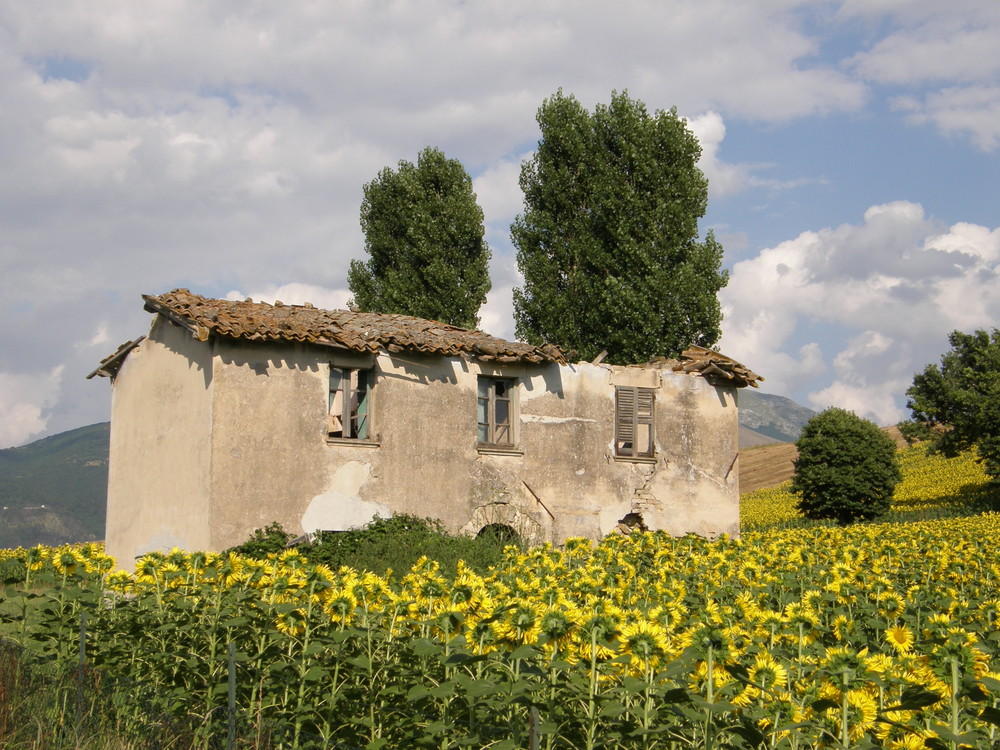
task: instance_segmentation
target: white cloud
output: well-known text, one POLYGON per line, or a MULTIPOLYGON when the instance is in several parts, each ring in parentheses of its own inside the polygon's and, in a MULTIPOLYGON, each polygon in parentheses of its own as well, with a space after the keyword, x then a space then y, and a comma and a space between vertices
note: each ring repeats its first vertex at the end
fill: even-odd
POLYGON ((523 161, 531 157, 532 153, 525 153, 515 158, 500 160, 478 175, 474 180, 474 188, 478 202, 484 213, 486 224, 509 226, 515 216, 523 211, 523 196, 519 183, 521 165, 523 161))
POLYGON ((1000 4, 990 0, 962 0, 946 3, 873 3, 866 0, 851 0, 842 7, 842 16, 871 19, 888 16, 898 25, 869 48, 854 55, 851 61, 852 68, 865 80, 904 88, 908 91, 892 98, 894 108, 909 113, 909 120, 917 124, 932 123, 945 135, 966 136, 983 151, 994 151, 1000 143, 1000 35, 1000 4))
POLYGON ((291 305, 301 305, 309 303, 319 308, 334 310, 339 309, 346 309, 352 295, 348 289, 330 289, 305 283, 293 282, 280 285, 266 285, 253 288, 250 292, 245 294, 238 290, 232 290, 223 296, 227 300, 242 300, 248 297, 258 302, 267 302, 273 304, 277 301, 291 305))
POLYGON ((47 372, 24 374, 13 374, 0 371, 0 448, 22 444, 45 430, 48 419, 47 412, 54 404, 64 369, 64 366, 58 366, 47 372))
POLYGON ((750 168, 746 165, 724 163, 718 156, 719 148, 725 137, 726 130, 722 115, 711 111, 698 116, 687 118, 688 127, 700 141, 702 152, 698 165, 708 178, 710 190, 714 197, 739 192, 754 184, 754 179, 750 173, 750 168))
POLYGON ((96 329, 90 338, 78 345, 87 348, 96 347, 106 345, 110 339, 109 327, 107 323, 101 323, 96 329))
MULTIPOLYGON (((341 308, 347 301, 347 264, 364 253, 358 217, 363 185, 382 169, 433 145, 467 164, 486 215, 496 287, 482 313, 485 328, 511 337, 509 290, 519 283, 508 237, 510 221, 522 208, 517 176, 522 157, 537 141, 536 109, 561 86, 589 107, 624 88, 653 110, 676 105, 700 130, 713 198, 753 189, 794 187, 766 179, 764 164, 725 161, 722 143, 747 122, 784 124, 796 118, 859 112, 871 94, 866 81, 896 76, 888 61, 912 55, 904 40, 878 47, 886 32, 872 33, 871 57, 845 66, 824 58, 825 32, 803 20, 816 5, 803 0, 602 3, 572 0, 471 3, 449 0, 431 12, 415 2, 276 4, 262 0, 223 4, 182 0, 68 2, 0 4, 0 228, 0 313, 6 321, 30 316, 31 327, 0 326, 0 345, 30 372, 47 372, 62 362, 68 374, 48 398, 19 399, 18 423, 67 428, 94 418, 107 401, 82 380, 96 347, 137 335, 147 323, 137 294, 186 287, 214 296, 239 288, 254 297, 341 308)), ((886 222, 807 234, 760 254, 773 268, 749 267, 770 294, 782 294, 798 279, 787 308, 766 303, 753 310, 736 295, 727 304, 765 326, 788 312, 819 316, 839 306, 825 292, 823 279, 856 269, 851 281, 837 282, 865 303, 857 317, 878 315, 887 295, 960 294, 958 283, 984 265, 959 249, 897 242, 895 260, 877 248, 904 224, 920 237, 956 233, 926 228, 896 212, 886 222), (901 270, 903 250, 926 267, 955 266, 952 289, 901 270), (881 257, 878 276, 863 269, 865 256, 881 257)), ((924 91, 900 91, 917 102, 908 113, 987 146, 994 141, 992 83, 965 54, 942 85, 940 103, 924 91), (967 100, 946 99, 947 85, 963 87, 967 100), (983 99, 969 99, 974 86, 984 89, 983 99)), ((779 345, 756 338, 793 383, 821 375, 828 344, 802 339, 794 320, 779 345)), ((928 17, 889 3, 896 29, 911 35, 928 17)), ((968 291, 976 311, 991 310, 991 294, 968 291)))
POLYGON ((481 330, 499 338, 510 340, 515 339, 513 319, 513 300, 512 296, 513 286, 494 287, 487 296, 487 300, 479 312, 481 330))
POLYGON ((766 187, 776 189, 791 189, 817 180, 809 179, 801 179, 789 181, 780 181, 761 177, 756 174, 772 165, 764 164, 728 163, 723 161, 719 155, 720 148, 726 134, 726 128, 723 117, 718 112, 710 111, 697 116, 686 118, 688 127, 699 140, 702 150, 698 165, 709 180, 710 197, 714 199, 733 194, 755 187, 766 187))
POLYGON ((962 223, 945 228, 925 216, 920 205, 903 201, 870 207, 862 224, 808 232, 735 265, 727 288, 721 294, 725 316, 721 349, 746 363, 766 378, 769 389, 779 393, 804 392, 815 406, 839 405, 890 423, 902 417, 903 394, 914 373, 942 354, 949 331, 993 326, 1000 317, 1000 230, 962 223), (818 357, 821 338, 833 371, 832 382, 824 382, 824 364, 818 357))
POLYGON ((983 151, 994 151, 1000 143, 1000 86, 970 86, 966 87, 952 87, 928 94, 922 99, 912 96, 898 97, 893 100, 893 105, 896 109, 909 113, 908 119, 916 124, 933 123, 944 135, 967 136, 983 151))
POLYGON ((819 411, 832 406, 848 409, 883 426, 897 423, 903 416, 897 400, 913 380, 910 370, 910 348, 908 344, 895 341, 876 331, 869 330, 852 337, 834 359, 833 363, 836 379, 830 385, 809 395, 809 404, 819 411))

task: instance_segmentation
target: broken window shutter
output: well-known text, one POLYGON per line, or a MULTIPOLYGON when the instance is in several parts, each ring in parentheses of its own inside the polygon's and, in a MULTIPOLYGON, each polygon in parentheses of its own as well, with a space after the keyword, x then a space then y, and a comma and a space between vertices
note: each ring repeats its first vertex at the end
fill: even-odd
POLYGON ((365 371, 357 371, 357 426, 355 432, 355 436, 359 439, 364 440, 368 438, 368 417, 370 401, 370 374, 365 371))
POLYGON ((636 388, 628 386, 618 386, 616 390, 616 452, 620 455, 633 455, 635 437, 636 397, 636 388))
POLYGON ((615 426, 616 454, 624 456, 653 456, 653 447, 652 429, 655 397, 655 389, 630 386, 617 386, 616 391, 616 399, 615 426))
POLYGON ((636 401, 636 420, 638 424, 652 424, 653 417, 654 389, 648 388, 637 388, 636 401))

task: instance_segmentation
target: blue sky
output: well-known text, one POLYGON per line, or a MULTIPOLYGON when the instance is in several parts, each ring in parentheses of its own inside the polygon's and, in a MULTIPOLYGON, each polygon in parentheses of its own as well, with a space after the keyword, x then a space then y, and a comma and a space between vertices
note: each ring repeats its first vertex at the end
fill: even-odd
POLYGON ((521 204, 517 168, 537 143, 536 109, 559 86, 591 107, 623 88, 655 110, 675 106, 701 140, 711 196, 703 226, 723 241, 732 280, 721 296, 726 318, 720 348, 765 375, 764 389, 818 409, 838 404, 888 425, 905 415, 905 391, 914 374, 946 350, 948 331, 1000 326, 1000 2, 899 0, 637 0, 609 3, 571 1, 275 3, 251 0, 206 3, 169 0, 46 3, 10 0, 0 10, 0 448, 109 418, 108 382, 83 379, 102 357, 149 326, 139 295, 184 286, 203 294, 343 306, 348 260, 364 256, 358 217, 362 186, 381 170, 434 145, 467 165, 486 215, 494 287, 481 316, 486 331, 512 337, 511 289, 520 283, 508 232, 521 204))

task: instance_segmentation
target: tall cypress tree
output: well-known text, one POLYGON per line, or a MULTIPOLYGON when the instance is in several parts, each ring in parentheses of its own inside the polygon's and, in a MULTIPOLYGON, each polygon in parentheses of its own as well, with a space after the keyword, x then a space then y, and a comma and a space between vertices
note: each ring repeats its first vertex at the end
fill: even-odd
POLYGON ((478 312, 491 286, 488 269, 490 251, 484 238, 483 213, 477 202, 471 179, 461 163, 435 148, 426 148, 420 153, 416 164, 401 160, 396 171, 387 167, 371 182, 365 185, 361 216, 368 261, 351 261, 348 278, 354 304, 362 311, 413 315, 471 329, 478 326, 478 312))
POLYGON ((701 152, 699 142, 673 110, 648 114, 642 102, 630 99, 626 92, 613 94, 610 105, 598 105, 592 113, 561 90, 543 103, 536 116, 542 133, 534 157, 522 164, 520 184, 524 194, 524 212, 510 228, 525 286, 513 291, 517 334, 531 343, 546 341, 574 350, 585 360, 607 350, 610 363, 644 362, 657 355, 672 356, 691 344, 710 346, 720 338, 721 310, 716 293, 728 282, 728 274, 721 269, 722 249, 710 232, 703 241, 698 241, 698 222, 707 207, 707 180, 696 164, 701 152))

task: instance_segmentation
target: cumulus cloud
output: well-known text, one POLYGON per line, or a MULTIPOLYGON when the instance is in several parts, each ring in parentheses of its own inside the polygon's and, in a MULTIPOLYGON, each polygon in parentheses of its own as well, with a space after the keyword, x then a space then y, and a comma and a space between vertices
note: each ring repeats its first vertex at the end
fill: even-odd
POLYGON ((515 216, 523 211, 523 194, 520 188, 519 181, 522 162, 531 157, 532 153, 526 153, 514 158, 500 160, 479 174, 474 180, 474 189, 478 202, 484 213, 486 224, 498 226, 509 226, 515 216))
POLYGON ((993 326, 1000 317, 1000 230, 964 223, 945 227, 925 215, 921 205, 903 201, 869 207, 862 223, 804 233, 735 265, 727 288, 721 293, 725 316, 722 349, 744 361, 767 378, 771 391, 803 393, 814 406, 839 405, 887 423, 902 418, 903 393, 914 373, 941 356, 950 330, 993 326), (824 343, 826 359, 820 359, 820 335, 824 343), (827 368, 832 368, 832 381, 825 380, 827 368))
POLYGON ((48 420, 47 412, 54 405, 55 399, 64 370, 64 366, 58 366, 50 371, 23 375, 0 372, 0 449, 23 443, 32 437, 44 431, 48 420))
POLYGON ((916 124, 933 123, 943 134, 967 137, 983 151, 994 151, 1000 143, 1000 44, 1000 5, 990 0, 959 0, 953 3, 878 3, 865 0, 850 0, 840 9, 843 17, 873 19, 886 16, 894 20, 896 28, 866 49, 854 55, 849 63, 863 79, 908 90, 892 98, 893 106, 916 124))
POLYGON ((907 114, 910 121, 917 124, 932 123, 944 134, 956 136, 967 136, 983 151, 994 151, 1000 143, 1000 86, 970 86, 947 88, 927 94, 922 98, 911 96, 895 97, 892 102, 894 108, 907 114))
MULTIPOLYGON (((499 335, 511 336, 509 289, 520 284, 508 236, 510 220, 520 211, 519 164, 538 138, 535 110, 560 87, 590 107, 625 88, 652 110, 676 105, 700 130, 713 197, 781 186, 762 178, 764 165, 724 161, 722 145, 732 123, 785 124, 797 118, 858 112, 871 94, 866 81, 897 74, 873 55, 846 66, 822 57, 822 32, 803 21, 804 0, 601 3, 594 1, 441 3, 432 15, 417 2, 280 5, 260 0, 227 5, 180 0, 57 3, 0 3, 0 228, 0 316, 0 347, 21 369, 4 371, 18 381, 64 366, 65 378, 46 381, 50 396, 3 396, 0 408, 23 426, 54 431, 107 417, 107 390, 83 380, 101 349, 142 333, 149 323, 138 296, 184 286, 207 295, 246 294, 258 298, 343 307, 348 263, 364 254, 358 218, 363 186, 383 168, 436 145, 468 167, 486 215, 495 288, 483 312, 484 327, 499 335)), ((898 277, 887 267, 881 281, 855 280, 876 304, 885 283, 901 298, 922 298, 934 292, 918 278, 898 277)), ((824 363, 810 340, 773 346, 774 357, 789 351, 786 371, 813 378, 824 363)), ((990 141, 990 100, 981 106, 966 101, 964 119, 946 127, 990 141)), ((952 102, 936 106, 922 91, 904 91, 918 102, 907 114, 940 122, 961 110, 952 102)), ((918 256, 928 266, 952 260, 971 274, 967 250, 939 245, 918 256)), ((962 88, 974 84, 975 69, 955 67, 962 88)), ((787 265, 792 276, 823 271, 797 267, 793 256, 787 265)), ((848 267, 859 260, 844 250, 836 262, 848 267)), ((807 237, 782 250, 796 257, 807 237)), ((904 32, 925 21, 900 19, 904 32)))
POLYGON ((699 166, 708 178, 710 190, 714 198, 741 191, 754 184, 755 180, 748 165, 726 163, 720 160, 718 152, 725 135, 726 129, 722 116, 716 112, 708 112, 698 116, 687 118, 688 127, 699 140, 702 150, 699 166))
POLYGON ((494 287, 488 295, 487 300, 479 312, 480 320, 480 329, 487 333, 497 337, 510 340, 515 338, 513 318, 513 286, 508 285, 494 287))

